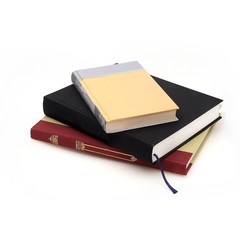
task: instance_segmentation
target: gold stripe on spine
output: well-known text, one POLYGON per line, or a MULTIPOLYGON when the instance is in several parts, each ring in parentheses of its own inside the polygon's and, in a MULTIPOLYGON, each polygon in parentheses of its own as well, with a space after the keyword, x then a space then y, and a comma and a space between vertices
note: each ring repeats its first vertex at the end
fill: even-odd
POLYGON ((58 145, 58 135, 51 135, 49 138, 50 142, 56 145, 58 145))
POLYGON ((93 145, 86 144, 83 142, 78 140, 77 139, 75 143, 75 147, 77 150, 84 151, 94 153, 105 156, 110 157, 111 157, 126 161, 133 162, 137 161, 137 160, 134 156, 127 154, 115 151, 105 148, 98 147, 93 145), (100 151, 97 150, 101 150, 105 152, 104 153, 100 151))

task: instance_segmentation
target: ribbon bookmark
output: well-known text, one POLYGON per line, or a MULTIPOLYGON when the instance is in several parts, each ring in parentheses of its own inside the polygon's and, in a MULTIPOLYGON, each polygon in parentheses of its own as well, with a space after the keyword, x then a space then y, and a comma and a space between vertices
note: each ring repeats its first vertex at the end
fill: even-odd
POLYGON ((174 194, 176 194, 178 191, 171 186, 170 184, 167 180, 165 176, 165 173, 164 173, 162 164, 160 158, 156 155, 158 154, 153 154, 153 155, 157 160, 159 164, 162 175, 163 178, 165 182, 168 187, 173 193, 174 194))

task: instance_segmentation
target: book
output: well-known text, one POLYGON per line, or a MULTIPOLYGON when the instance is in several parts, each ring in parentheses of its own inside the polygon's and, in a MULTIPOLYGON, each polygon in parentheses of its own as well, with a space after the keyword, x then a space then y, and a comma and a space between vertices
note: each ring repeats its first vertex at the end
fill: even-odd
MULTIPOLYGON (((31 129, 30 133, 32 138, 38 140, 73 149, 84 152, 101 156, 112 159, 153 168, 160 169, 159 163, 153 164, 149 164, 142 160, 137 158, 131 154, 125 153, 102 142, 82 132, 68 126, 54 119, 44 116, 41 120, 36 123, 31 129)), ((191 167, 195 158, 195 156, 199 148, 208 134, 210 128, 209 128, 203 132, 184 145, 180 148, 176 150, 172 153, 162 160, 162 165, 164 170, 167 171, 183 175, 187 175, 187 174, 191 167)))
POLYGON ((174 102, 161 87, 154 80, 147 72, 136 60, 132 62, 124 63, 74 71, 72 74, 72 81, 75 86, 103 128, 106 133, 111 133, 159 124, 175 121, 177 120, 176 113, 178 107, 174 102))
POLYGON ((153 163, 169 154, 190 140, 216 122, 221 119, 219 112, 222 100, 188 88, 173 83, 153 76, 154 79, 164 90, 178 105, 180 109, 177 112, 178 121, 169 123, 120 132, 116 133, 108 134, 104 131, 95 117, 73 85, 70 85, 64 88, 44 96, 43 105, 44 114, 88 134, 122 151, 130 154, 149 163, 153 163))

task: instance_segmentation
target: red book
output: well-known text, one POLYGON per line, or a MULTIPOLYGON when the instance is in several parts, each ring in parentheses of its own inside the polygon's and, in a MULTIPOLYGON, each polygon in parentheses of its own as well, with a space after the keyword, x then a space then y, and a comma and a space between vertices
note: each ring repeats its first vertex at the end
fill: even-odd
MULTIPOLYGON (((59 122, 46 116, 42 119, 31 128, 31 138, 50 143, 57 145, 74 149, 90 153, 104 156, 113 159, 154 168, 159 169, 160 167, 157 163, 153 164, 149 164, 142 160, 137 158, 132 155, 125 153, 98 140, 84 133, 59 122)), ((191 167, 192 166, 194 157, 200 146, 203 142, 209 131, 209 129, 207 129, 180 148, 173 152, 161 161, 165 171, 186 175, 191 167)))

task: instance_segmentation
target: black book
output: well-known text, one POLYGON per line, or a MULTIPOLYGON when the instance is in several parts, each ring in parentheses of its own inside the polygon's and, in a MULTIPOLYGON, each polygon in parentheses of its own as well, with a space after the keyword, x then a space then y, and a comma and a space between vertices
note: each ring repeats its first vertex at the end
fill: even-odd
POLYGON ((153 76, 154 79, 174 101, 179 107, 177 114, 179 121, 131 130, 115 133, 107 134, 103 129, 74 86, 70 85, 53 93, 44 96, 43 108, 46 115, 86 133, 118 149, 131 154, 150 163, 154 163, 157 159, 161 159, 187 142, 216 122, 220 119, 219 111, 222 100, 205 94, 167 81, 153 76))

